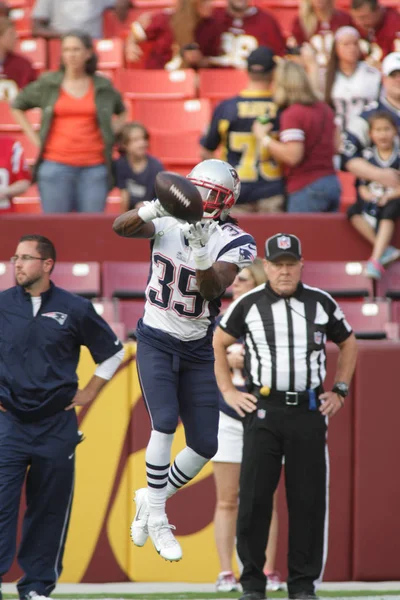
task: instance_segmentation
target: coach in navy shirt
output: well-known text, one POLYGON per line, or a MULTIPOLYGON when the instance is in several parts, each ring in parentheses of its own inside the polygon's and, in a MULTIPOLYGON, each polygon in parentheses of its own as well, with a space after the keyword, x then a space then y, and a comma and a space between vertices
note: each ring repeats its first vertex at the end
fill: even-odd
POLYGON ((12 261, 15 266, 16 286, 0 293, 0 577, 8 571, 14 558, 18 511, 23 483, 26 475, 26 494, 27 508, 24 518, 22 542, 18 551, 18 562, 25 573, 17 585, 20 599, 45 600, 54 589, 61 572, 63 554, 73 494, 75 446, 83 439, 78 429, 75 407, 89 404, 113 375, 123 358, 123 347, 108 325, 95 311, 90 302, 55 286, 50 279, 56 258, 55 249, 51 241, 41 235, 29 235, 21 238, 12 261), (79 391, 76 372, 81 346, 87 346, 98 367, 86 387, 79 391))

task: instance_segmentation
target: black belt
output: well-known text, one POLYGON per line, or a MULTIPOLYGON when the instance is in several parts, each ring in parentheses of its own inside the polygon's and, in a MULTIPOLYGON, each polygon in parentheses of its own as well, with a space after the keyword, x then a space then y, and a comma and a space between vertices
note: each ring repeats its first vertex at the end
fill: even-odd
POLYGON ((296 406, 301 403, 305 402, 309 403, 310 399, 309 391, 314 393, 317 400, 319 395, 319 394, 323 392, 322 386, 312 390, 299 392, 285 391, 271 390, 266 386, 253 386, 252 392, 263 398, 267 400, 272 399, 281 401, 289 406, 296 406))

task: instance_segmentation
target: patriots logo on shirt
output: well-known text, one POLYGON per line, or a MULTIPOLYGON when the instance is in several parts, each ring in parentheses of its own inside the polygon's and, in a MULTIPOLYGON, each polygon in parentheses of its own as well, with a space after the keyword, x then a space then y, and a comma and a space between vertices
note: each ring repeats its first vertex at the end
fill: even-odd
POLYGON ((60 325, 64 324, 68 316, 67 314, 60 312, 50 312, 48 313, 42 313, 42 315, 40 316, 51 318, 57 321, 60 325))

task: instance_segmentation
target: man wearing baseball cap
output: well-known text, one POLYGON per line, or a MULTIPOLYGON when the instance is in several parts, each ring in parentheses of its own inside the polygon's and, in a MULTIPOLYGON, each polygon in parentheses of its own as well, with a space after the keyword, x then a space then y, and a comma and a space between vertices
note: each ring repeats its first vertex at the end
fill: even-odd
POLYGON ((282 212, 284 204, 284 185, 281 166, 274 161, 266 149, 259 154, 257 148, 257 140, 251 129, 256 118, 273 124, 273 132, 278 132, 278 125, 276 121, 277 108, 273 100, 271 87, 273 75, 276 64, 273 50, 265 46, 258 46, 247 58, 248 85, 237 95, 222 102, 215 109, 207 131, 200 141, 202 147, 201 154, 203 159, 212 158, 217 148, 221 146, 228 162, 237 170, 241 181, 241 194, 232 214, 247 212, 282 212))
POLYGON ((242 296, 227 309, 214 335, 215 371, 219 388, 226 402, 240 414, 244 412, 244 438, 237 531, 237 549, 243 568, 241 579, 243 594, 240 600, 260 600, 265 598, 264 551, 269 533, 273 496, 278 484, 284 457, 289 518, 288 587, 289 599, 300 600, 315 599, 315 582, 322 578, 325 563, 328 473, 326 445, 327 417, 333 417, 343 406, 356 363, 357 347, 355 337, 339 306, 329 294, 317 288, 312 288, 300 282, 303 263, 301 242, 296 235, 279 233, 267 239, 265 249, 267 282, 242 296), (233 386, 225 350, 241 336, 245 342, 245 365, 247 392, 240 392, 233 386), (325 346, 328 339, 340 346, 335 383, 331 391, 324 391, 326 351, 325 346))
POLYGON ((400 186, 400 172, 389 168, 374 167, 362 157, 362 151, 370 145, 368 118, 376 111, 385 111, 390 113, 396 122, 400 133, 400 52, 393 52, 385 57, 382 63, 382 90, 380 99, 368 105, 360 115, 351 119, 344 136, 342 162, 343 168, 360 178, 378 182, 385 187, 390 187, 394 188, 400 186))

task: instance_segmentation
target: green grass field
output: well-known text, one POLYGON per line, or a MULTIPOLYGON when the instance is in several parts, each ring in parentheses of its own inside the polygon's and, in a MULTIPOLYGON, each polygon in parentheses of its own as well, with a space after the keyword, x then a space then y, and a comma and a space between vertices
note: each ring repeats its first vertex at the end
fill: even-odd
MULTIPOLYGON (((221 600, 227 598, 239 598, 241 593, 211 593, 189 592, 187 593, 168 593, 162 594, 158 593, 142 594, 144 593, 132 594, 109 594, 54 594, 53 598, 57 598, 65 600, 86 599, 90 600, 111 599, 113 598, 121 600, 221 600)), ((390 597, 393 600, 393 596, 397 596, 400 600, 400 589, 398 590, 369 590, 358 590, 322 591, 318 594, 322 598, 358 598, 369 597, 374 600, 383 599, 390 597)), ((268 598, 287 598, 287 592, 268 593, 268 598)), ((17 595, 3 594, 3 599, 15 599, 17 595)))

